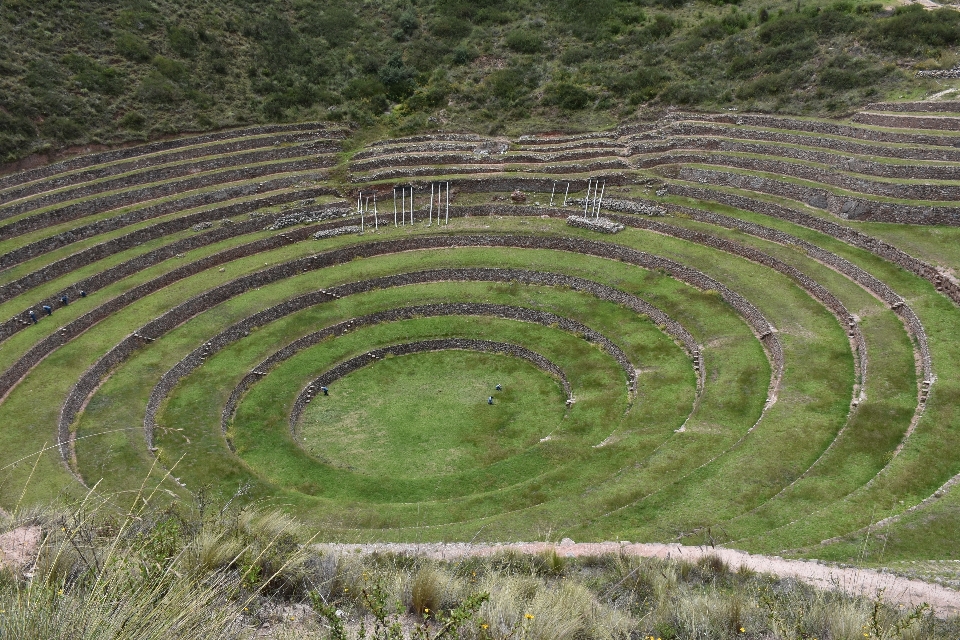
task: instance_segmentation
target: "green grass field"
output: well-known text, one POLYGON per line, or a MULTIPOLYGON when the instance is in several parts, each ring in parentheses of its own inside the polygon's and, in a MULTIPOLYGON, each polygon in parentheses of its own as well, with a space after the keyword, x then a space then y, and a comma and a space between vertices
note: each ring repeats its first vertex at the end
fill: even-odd
MULTIPOLYGON (((801 224, 717 203, 729 194, 837 221, 831 214, 784 197, 700 182, 703 201, 669 194, 669 186, 690 183, 634 168, 606 178, 604 208, 628 197, 717 213, 767 228, 742 232, 673 208, 650 229, 642 220, 611 237, 563 224, 583 203, 558 208, 561 197, 582 199, 591 157, 630 164, 647 156, 629 156, 633 137, 609 133, 569 142, 543 136, 512 141, 502 163, 462 181, 460 160, 410 168, 429 174, 417 187, 417 223, 393 226, 391 180, 364 183, 368 164, 388 172, 413 141, 395 140, 381 147, 368 131, 347 143, 329 182, 310 181, 269 193, 250 192, 228 203, 275 196, 260 213, 315 210, 333 224, 353 223, 354 190, 379 197, 379 229, 344 235, 311 240, 302 229, 257 228, 144 266, 136 262, 147 252, 248 219, 247 215, 107 251, 99 245, 203 209, 194 208, 73 241, 0 271, 0 281, 34 280, 0 303, 0 312, 16 318, 53 296, 55 313, 35 324, 14 324, 0 344, 0 368, 7 371, 47 343, 55 346, 0 399, 0 506, 8 511, 54 498, 74 500, 91 490, 120 505, 144 485, 172 503, 202 497, 280 506, 333 540, 649 540, 728 545, 753 551, 872 563, 953 557, 955 545, 937 543, 924 528, 949 541, 958 518, 950 481, 960 470, 960 440, 956 434, 957 305, 936 289, 937 278, 910 273, 873 253, 801 224), (318 376, 373 350, 448 338, 504 342, 538 353, 561 370, 575 401, 568 406, 559 380, 520 358, 453 349, 384 358, 338 379, 291 425, 294 402, 318 376), (138 331, 155 338, 109 364, 83 393, 64 459, 58 454, 56 426, 75 385, 121 341, 138 331), (177 306, 249 276, 259 283, 192 310, 162 334, 151 335, 150 323, 177 306), (516 165, 509 157, 561 144, 588 160, 560 160, 575 172, 556 177, 542 165, 516 165), (424 224, 430 182, 451 179, 451 224, 424 224), (121 295, 131 300, 86 331, 60 343, 60 329, 121 295), (492 180, 547 179, 515 209, 507 192, 485 185, 492 180), (791 236, 831 253, 868 274, 858 282, 822 263, 791 236), (97 257, 47 281, 30 274, 89 248, 97 257), (103 271, 122 266, 128 274, 79 297, 75 291, 103 271), (879 299, 866 283, 872 276, 890 287, 905 309, 879 299), (316 186, 330 186, 346 197, 297 198, 316 186), (932 385, 928 393, 918 363, 928 345, 932 385), (297 260, 304 266, 280 278, 259 276, 297 260), (160 391, 158 380, 185 365, 174 387, 160 391), (230 328, 263 312, 275 315, 241 331, 230 328), (423 238, 434 248, 406 250, 397 242, 423 238), (505 309, 551 320, 521 321, 494 309, 505 309), (168 273, 194 263, 207 266, 171 279, 168 273), (824 290, 839 307, 832 310, 811 293, 824 290), (450 311, 463 304, 485 305, 482 312, 450 311), (69 307, 54 302, 63 290, 71 293, 69 307), (863 337, 855 354, 851 326, 863 337), (490 268, 514 270, 508 278, 490 268)), ((839 220, 840 224, 884 240, 950 275, 959 263, 954 228, 839 220)), ((150 199, 3 241, 0 252, 149 205, 150 199)), ((495 143, 470 136, 424 141, 466 162, 495 143)), ((819 121, 779 120, 790 136, 806 135, 803 151, 846 139, 793 130, 819 121)), ((878 134, 938 136, 939 132, 863 127, 878 134)), ((952 133, 918 148, 951 154, 952 133)), ((753 129, 723 125, 714 132, 749 138, 753 129)), ((857 145, 893 145, 858 138, 857 145)))

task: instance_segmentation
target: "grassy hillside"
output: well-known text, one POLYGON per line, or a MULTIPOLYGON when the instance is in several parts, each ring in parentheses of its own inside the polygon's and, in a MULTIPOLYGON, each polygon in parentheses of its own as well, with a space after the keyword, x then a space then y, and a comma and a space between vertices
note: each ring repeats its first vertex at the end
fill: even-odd
POLYGON ((118 142, 254 122, 327 119, 406 132, 449 126, 492 133, 503 129, 596 128, 629 118, 645 105, 683 105, 710 109, 731 108, 799 113, 835 114, 871 100, 937 86, 913 77, 916 67, 952 67, 960 34, 960 12, 910 7, 887 11, 880 3, 743 0, 739 2, 666 0, 343 0, 225 0, 183 4, 172 0, 124 0, 102 4, 69 0, 11 0, 0 4, 0 162, 11 162, 33 153, 47 153, 82 144, 118 142))

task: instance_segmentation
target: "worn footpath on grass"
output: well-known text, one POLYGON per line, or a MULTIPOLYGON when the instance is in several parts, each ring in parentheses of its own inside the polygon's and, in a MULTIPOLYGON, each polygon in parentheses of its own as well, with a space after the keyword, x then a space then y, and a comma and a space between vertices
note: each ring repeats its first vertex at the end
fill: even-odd
POLYGON ((875 570, 827 565, 814 561, 790 560, 775 556, 754 555, 737 550, 705 546, 684 546, 676 544, 614 542, 592 543, 575 543, 565 538, 560 544, 542 543, 498 543, 494 544, 432 543, 322 544, 315 546, 320 550, 334 554, 355 553, 393 553, 414 555, 441 560, 452 560, 473 556, 487 556, 506 551, 533 554, 554 550, 562 557, 589 556, 620 553, 645 557, 696 560, 708 556, 717 556, 733 569, 743 568, 784 578, 793 578, 820 589, 841 590, 850 595, 873 598, 883 589, 882 598, 890 604, 910 606, 928 603, 939 618, 960 615, 960 591, 943 586, 875 570))

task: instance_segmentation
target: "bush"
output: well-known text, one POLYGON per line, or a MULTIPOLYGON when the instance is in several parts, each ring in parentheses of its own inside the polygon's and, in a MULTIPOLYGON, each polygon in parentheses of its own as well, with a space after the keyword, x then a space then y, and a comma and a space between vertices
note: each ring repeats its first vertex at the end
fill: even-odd
POLYGON ((668 103, 684 105, 691 105, 702 104, 714 100, 716 96, 716 89, 703 81, 677 81, 668 85, 660 95, 660 100, 668 103))
POLYGON ((493 97, 502 101, 509 102, 517 102, 527 94, 528 86, 528 78, 525 72, 517 68, 509 68, 496 71, 490 74, 486 79, 485 83, 493 97))
POLYGON ((179 102, 182 98, 182 93, 178 87, 157 71, 151 71, 141 82, 137 92, 139 98, 147 102, 155 104, 174 104, 179 102))
POLYGON ((839 92, 854 88, 870 85, 875 83, 882 78, 885 72, 882 68, 872 65, 868 61, 861 58, 855 59, 845 55, 839 55, 832 60, 818 73, 818 84, 823 87, 835 92, 839 92))
POLYGON ((40 130, 43 135, 53 138, 60 142, 67 142, 81 139, 84 133, 84 127, 68 117, 58 116, 53 116, 45 119, 40 126, 40 130))
POLYGON ((921 5, 911 5, 897 8, 891 17, 879 20, 869 34, 870 39, 879 46, 899 54, 908 55, 917 53, 928 47, 952 46, 960 43, 960 13, 952 9, 940 9, 933 11, 926 11, 921 5))
POLYGON ((439 38, 447 40, 459 40, 469 36, 473 28, 471 24, 467 21, 459 18, 444 17, 433 20, 430 25, 430 31, 439 38))
POLYGON ((408 9, 399 15, 397 19, 397 24, 402 33, 408 35, 412 35, 419 27, 419 19, 416 13, 413 9, 408 9))
POLYGON ((646 67, 624 74, 619 74, 607 81, 607 88, 617 96, 636 95, 642 96, 639 101, 647 100, 653 97, 666 81, 670 79, 669 75, 659 67, 655 66, 646 67))
POLYGON ((168 38, 171 50, 179 56, 187 58, 192 58, 196 55, 198 47, 198 38, 196 33, 192 30, 175 25, 170 25, 167 30, 168 38))
POLYGON ((507 47, 516 52, 527 54, 533 54, 541 52, 543 48, 543 43, 539 35, 530 31, 523 29, 515 29, 506 36, 505 41, 507 47))
POLYGON ((73 79, 83 87, 107 95, 116 96, 122 93, 126 84, 126 79, 124 74, 118 70, 111 67, 102 65, 88 57, 72 53, 63 57, 64 64, 76 74, 73 79))
POLYGON ((129 111, 119 120, 119 124, 123 127, 131 130, 138 131, 142 130, 146 123, 146 118, 140 113, 136 111, 129 111))
POLYGON ((576 85, 566 82, 562 82, 554 84, 548 85, 545 89, 544 103, 551 105, 557 106, 565 110, 579 110, 584 108, 594 99, 594 95, 588 91, 576 85))
POLYGON ((386 95, 393 101, 400 101, 413 94, 416 88, 415 71, 404 64, 401 57, 397 54, 389 60, 387 64, 379 69, 378 78, 385 90, 386 95))
POLYGON ((477 56, 476 51, 464 45, 460 45, 453 51, 453 60, 455 64, 461 65, 473 61, 477 56))
POLYGON ((117 32, 115 40, 115 46, 118 53, 122 56, 134 62, 145 62, 151 59, 152 53, 149 46, 144 40, 132 33, 124 31, 117 32))
POLYGON ((646 36, 654 40, 662 39, 670 36, 678 25, 677 21, 673 17, 666 14, 656 14, 651 23, 643 31, 646 36))
POLYGON ((165 77, 175 82, 183 82, 189 77, 189 70, 186 65, 178 61, 158 55, 153 58, 152 63, 156 70, 165 77))

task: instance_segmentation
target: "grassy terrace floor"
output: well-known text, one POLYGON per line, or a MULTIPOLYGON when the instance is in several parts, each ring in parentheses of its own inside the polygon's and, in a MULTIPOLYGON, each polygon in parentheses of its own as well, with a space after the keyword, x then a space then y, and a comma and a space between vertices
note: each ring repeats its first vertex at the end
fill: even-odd
MULTIPOLYGON (((348 141, 326 180, 312 170, 230 183, 249 187, 281 176, 295 182, 110 230, 49 251, 0 272, 0 283, 10 283, 80 251, 200 211, 275 195, 290 203, 262 206, 259 213, 274 214, 355 200, 357 189, 380 195, 380 231, 289 243, 286 230, 253 229, 142 268, 0 342, 0 370, 8 370, 40 342, 97 306, 181 267, 262 241, 283 240, 247 257, 232 255, 143 296, 52 351, 0 403, 0 505, 7 509, 57 495, 80 496, 88 485, 119 499, 146 479, 170 499, 200 489, 228 498, 244 485, 248 498, 285 506, 336 540, 535 539, 545 535, 593 539, 715 541, 750 550, 834 558, 949 558, 952 550, 935 544, 925 527, 952 541, 959 517, 955 490, 913 509, 960 471, 956 399, 960 393, 957 307, 926 281, 868 252, 798 224, 709 201, 730 194, 781 205, 837 223, 833 215, 775 195, 683 181, 610 165, 645 137, 611 132, 581 150, 578 139, 509 140, 500 164, 467 175, 459 158, 495 144, 484 136, 454 145, 398 139, 379 146, 348 141), (83 373, 131 333, 197 295, 287 262, 378 241, 440 236, 451 242, 478 234, 582 240, 647 252, 697 271, 742 297, 770 324, 783 355, 783 374, 770 399, 771 355, 742 316, 714 290, 682 284, 668 272, 568 250, 484 246, 391 252, 292 275, 236 294, 195 314, 118 362, 92 392, 71 429, 76 438, 71 461, 34 453, 55 444, 60 409, 83 373), (543 208, 550 197, 584 198, 587 177, 608 178, 605 203, 624 197, 699 208, 794 235, 855 264, 893 289, 915 311, 925 333, 936 382, 918 410, 918 349, 898 315, 861 286, 794 247, 676 214, 657 221, 704 235, 696 242, 632 227, 608 238, 563 224, 564 211, 543 208), (649 301, 679 323, 699 345, 694 359, 648 317, 581 290, 514 282, 436 280, 381 288, 323 301, 278 317, 211 352, 167 394, 156 417, 153 452, 143 435, 146 407, 161 376, 233 323, 309 292, 425 269, 517 268, 583 278, 649 301), (236 386, 267 357, 299 338, 352 319, 418 304, 494 304, 549 313, 581 324, 612 342, 636 368, 637 397, 628 394, 627 377, 613 354, 562 328, 480 314, 419 316, 351 328, 289 356, 244 390, 224 433, 220 416, 236 386), (356 370, 312 401, 293 436, 288 418, 303 387, 331 367, 377 348, 424 340, 465 337, 516 344, 541 354, 564 371, 576 402, 567 407, 556 380, 518 359, 459 350, 397 357, 356 370), (391 172, 416 172, 418 218, 426 214, 428 182, 451 180, 453 200, 451 224, 392 227, 391 172), (859 390, 846 325, 787 275, 713 246, 721 240, 761 252, 823 287, 857 318, 868 364, 859 390), (409 148, 427 158, 438 148, 452 151, 432 165, 395 166, 409 148), (655 193, 670 184, 705 189, 706 201, 655 193), (511 209, 510 191, 544 178, 522 208, 511 209), (516 159, 543 150, 543 144, 563 160, 530 165, 516 159), (296 195, 316 185, 338 194, 303 201, 296 195), (868 525, 888 517, 881 541, 871 542, 868 525), (468 205, 485 205, 493 215, 459 217, 468 205), (491 379, 509 380, 502 395, 485 391, 491 379)), ((849 141, 882 149, 881 163, 943 166, 943 161, 898 160, 886 151, 943 147, 888 142, 903 134, 949 144, 955 133, 862 126, 820 136, 820 120, 774 119, 771 130, 692 118, 681 122, 708 127, 712 138, 744 140, 789 133, 790 144, 764 140, 734 157, 824 168, 828 164, 783 158, 777 146, 850 157, 829 147, 849 141)), ((957 228, 842 222, 949 272, 960 266, 957 228)), ((189 228, 121 250, 38 285, 0 304, 6 318, 99 272, 198 234, 189 228)), ((148 206, 219 189, 219 185, 62 222, 0 242, 0 253, 148 206)), ((75 189, 57 179, 97 175, 95 165, 53 176, 46 194, 75 189)), ((724 168, 727 173, 767 176, 848 196, 849 191, 773 174, 724 168)), ((955 181, 869 178, 879 183, 953 185, 955 181)), ((55 211, 58 205, 20 214, 18 220, 55 211)), ((157 164, 189 171, 191 159, 157 164)), ((883 203, 951 204, 872 198, 883 203)), ((154 182, 160 189, 183 179, 154 182)))

